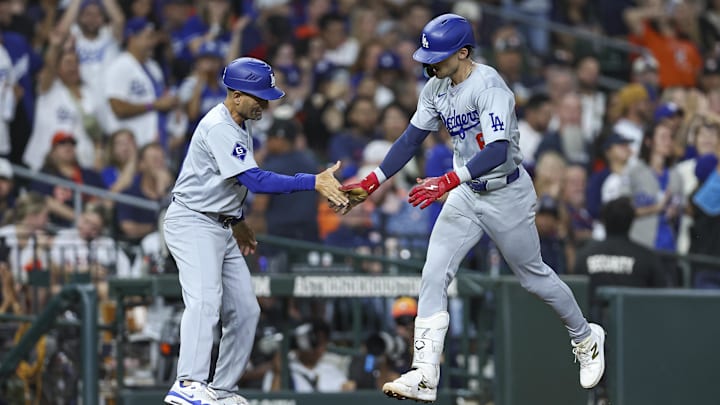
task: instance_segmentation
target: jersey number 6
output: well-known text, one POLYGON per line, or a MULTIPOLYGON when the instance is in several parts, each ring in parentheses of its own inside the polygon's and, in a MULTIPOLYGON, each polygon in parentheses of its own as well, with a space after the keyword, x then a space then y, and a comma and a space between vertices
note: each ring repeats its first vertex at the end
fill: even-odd
POLYGON ((485 144, 484 137, 482 132, 481 132, 476 135, 476 140, 478 144, 480 150, 482 150, 485 148, 485 144))

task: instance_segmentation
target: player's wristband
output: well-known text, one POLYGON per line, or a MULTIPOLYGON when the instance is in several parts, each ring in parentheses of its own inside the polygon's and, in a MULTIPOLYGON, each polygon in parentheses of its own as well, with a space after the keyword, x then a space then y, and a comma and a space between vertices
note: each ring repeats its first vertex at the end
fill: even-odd
POLYGON ((380 184, 378 177, 375 172, 372 172, 362 179, 360 183, 362 188, 371 195, 375 190, 376 191, 380 184))

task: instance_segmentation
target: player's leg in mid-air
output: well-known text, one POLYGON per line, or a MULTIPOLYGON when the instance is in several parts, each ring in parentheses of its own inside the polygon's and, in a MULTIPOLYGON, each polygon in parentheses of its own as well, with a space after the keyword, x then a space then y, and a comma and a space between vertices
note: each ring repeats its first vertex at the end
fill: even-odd
POLYGON ((569 332, 574 352, 580 364, 580 383, 585 388, 593 388, 600 380, 604 371, 604 344, 605 332, 599 325, 587 323, 570 289, 549 266, 542 261, 539 239, 535 222, 535 213, 536 195, 529 175, 523 171, 520 178, 515 182, 502 189, 491 192, 479 200, 483 214, 480 218, 485 229, 524 288, 550 305, 562 320, 569 332))
POLYGON ((400 399, 412 399, 425 402, 432 402, 436 400, 440 361, 444 346, 444 342, 449 323, 449 315, 447 311, 447 288, 454 277, 461 262, 469 251, 479 240, 483 234, 470 202, 460 188, 452 191, 444 205, 430 236, 427 258, 423 269, 418 306, 418 315, 415 321, 414 344, 412 369, 394 381, 384 384, 383 391, 386 395, 400 399))

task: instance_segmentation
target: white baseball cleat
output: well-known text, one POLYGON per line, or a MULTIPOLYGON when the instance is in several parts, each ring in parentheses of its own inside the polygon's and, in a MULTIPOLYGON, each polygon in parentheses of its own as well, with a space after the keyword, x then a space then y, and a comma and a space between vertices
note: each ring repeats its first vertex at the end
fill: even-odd
POLYGON ((605 369, 604 349, 605 333, 604 329, 599 325, 590 322, 591 335, 580 343, 576 344, 572 341, 573 351, 576 359, 580 364, 580 383, 583 388, 589 389, 594 387, 598 384, 602 377, 605 369))
POLYGON ((207 390, 210 396, 216 400, 215 404, 220 405, 248 405, 248 400, 238 394, 232 394, 228 397, 218 398, 217 392, 211 388, 208 387, 207 390))
POLYGON ((218 403, 215 399, 210 396, 204 383, 189 381, 176 381, 166 395, 164 401, 165 404, 172 405, 217 405, 218 403))
POLYGON ((421 402, 430 403, 435 401, 437 396, 437 388, 428 386, 426 380, 423 375, 421 370, 417 369, 413 369, 405 373, 395 380, 384 384, 383 391, 386 395, 400 400, 409 399, 421 402))

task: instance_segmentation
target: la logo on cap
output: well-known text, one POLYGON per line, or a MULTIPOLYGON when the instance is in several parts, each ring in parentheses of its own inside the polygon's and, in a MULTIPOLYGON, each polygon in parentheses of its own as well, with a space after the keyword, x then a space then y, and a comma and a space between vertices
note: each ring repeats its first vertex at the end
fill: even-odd
POLYGON ((429 43, 426 37, 426 35, 427 34, 423 33, 421 41, 422 43, 422 47, 425 48, 429 48, 429 43))

